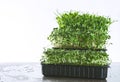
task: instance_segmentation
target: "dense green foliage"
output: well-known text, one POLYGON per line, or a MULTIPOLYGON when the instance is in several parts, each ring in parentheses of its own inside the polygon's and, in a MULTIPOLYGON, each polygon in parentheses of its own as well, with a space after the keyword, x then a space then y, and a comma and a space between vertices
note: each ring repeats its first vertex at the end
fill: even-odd
POLYGON ((110 39, 110 35, 108 33, 109 26, 112 22, 110 18, 109 17, 94 15, 96 14, 91 14, 87 13, 83 14, 80 13, 75 11, 76 12, 68 12, 61 14, 59 14, 56 18, 57 22, 59 26, 56 28, 54 28, 48 38, 56 49, 53 48, 44 50, 44 54, 42 58, 42 62, 46 64, 65 64, 78 65, 97 66, 101 66, 108 65, 109 63, 109 59, 108 54, 104 51, 96 51, 96 49, 105 49, 108 42, 106 42, 110 39), (77 50, 78 49, 88 49, 86 50, 77 50), (64 49, 66 48, 70 48, 70 50, 64 49), (76 50, 74 50, 75 48, 76 50))
POLYGON ((69 65, 67 64, 74 65, 83 65, 87 66, 91 65, 93 66, 108 65, 109 63, 108 55, 105 51, 101 51, 85 50, 73 50, 57 49, 46 49, 44 52, 43 60, 45 64, 65 64, 69 65))
POLYGON ((110 35, 108 35, 108 30, 109 26, 112 22, 110 18, 102 16, 97 16, 99 15, 84 13, 86 14, 81 14, 78 12, 68 12, 67 14, 67 12, 63 14, 59 14, 56 18, 59 26, 58 28, 54 28, 49 37, 48 38, 52 43, 54 46, 59 47, 70 47, 74 48, 72 47, 83 48, 105 48, 106 44, 107 44, 107 40, 110 39, 110 35))

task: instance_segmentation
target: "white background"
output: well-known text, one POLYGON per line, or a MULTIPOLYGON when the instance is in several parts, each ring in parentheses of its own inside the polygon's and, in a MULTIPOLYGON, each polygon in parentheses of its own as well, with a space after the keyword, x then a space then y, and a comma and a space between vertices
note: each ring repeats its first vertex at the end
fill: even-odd
POLYGON ((72 10, 77 10, 77 11, 93 13, 107 16, 111 17, 113 20, 117 20, 119 21, 111 25, 110 29, 111 41, 114 44, 108 47, 108 53, 110 54, 110 58, 111 58, 113 62, 120 62, 120 35, 120 1, 118 0, 0 0, 0 62, 39 62, 41 55, 42 55, 43 47, 49 47, 50 44, 48 40, 47 42, 47 37, 50 33, 52 30, 52 28, 57 27, 57 24, 55 19, 56 15, 55 14, 58 10, 58 12, 62 12, 72 10))

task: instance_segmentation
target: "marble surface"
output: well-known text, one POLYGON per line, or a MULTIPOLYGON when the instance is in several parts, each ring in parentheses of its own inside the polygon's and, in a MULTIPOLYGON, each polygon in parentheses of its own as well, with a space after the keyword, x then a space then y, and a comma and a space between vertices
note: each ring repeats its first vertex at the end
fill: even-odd
POLYGON ((0 82, 120 82, 120 63, 112 63, 108 71, 108 76, 105 80, 89 79, 72 78, 58 77, 44 77, 41 72, 41 66, 39 62, 35 63, 34 63, 28 62, 30 63, 0 63, 0 82))

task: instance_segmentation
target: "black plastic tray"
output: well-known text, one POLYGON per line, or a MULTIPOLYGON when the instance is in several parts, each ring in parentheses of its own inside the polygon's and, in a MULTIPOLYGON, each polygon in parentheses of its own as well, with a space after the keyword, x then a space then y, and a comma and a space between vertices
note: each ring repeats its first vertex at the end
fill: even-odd
POLYGON ((54 49, 59 49, 72 50, 86 50, 99 51, 107 51, 107 49, 99 49, 87 48, 64 48, 52 47, 54 49))
POLYGON ((57 64, 59 65, 49 64, 45 64, 41 63, 42 65, 42 72, 44 76, 53 76, 57 77, 55 76, 68 77, 76 77, 83 78, 98 79, 105 79, 107 76, 108 66, 86 66, 72 65, 61 65, 57 64))

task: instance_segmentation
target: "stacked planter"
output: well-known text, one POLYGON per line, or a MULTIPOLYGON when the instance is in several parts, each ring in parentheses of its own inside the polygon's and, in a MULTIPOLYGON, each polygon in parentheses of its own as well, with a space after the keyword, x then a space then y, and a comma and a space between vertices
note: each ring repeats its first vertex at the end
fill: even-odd
POLYGON ((54 46, 55 47, 45 49, 43 53, 44 53, 41 64, 42 64, 42 72, 44 76, 52 76, 73 77, 88 78, 105 79, 107 76, 107 72, 109 64, 109 57, 107 53, 106 52, 106 46, 108 43, 108 39, 110 39, 110 35, 108 35, 108 29, 110 24, 112 23, 110 18, 102 16, 97 16, 99 15, 84 13, 86 14, 79 14, 81 13, 74 11, 76 12, 68 12, 61 14, 59 14, 56 18, 59 26, 58 28, 54 28, 48 38, 54 46))

